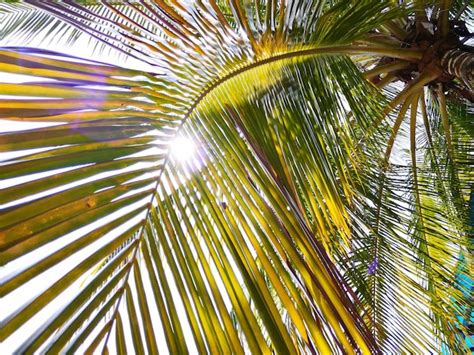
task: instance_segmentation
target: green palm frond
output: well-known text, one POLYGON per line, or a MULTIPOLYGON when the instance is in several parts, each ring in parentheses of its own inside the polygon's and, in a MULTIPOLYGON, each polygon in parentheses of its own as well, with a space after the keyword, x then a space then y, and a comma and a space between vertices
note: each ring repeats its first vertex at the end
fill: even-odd
MULTIPOLYGON (((471 112, 432 83, 444 73, 441 67, 418 73, 427 55, 422 47, 403 45, 419 2, 400 7, 389 1, 325 1, 299 0, 283 2, 200 1, 52 2, 29 0, 21 4, 0 4, 0 72, 16 80, 0 80, 0 119, 27 127, 0 133, 0 207, 1 297, 15 306, 1 319, 0 338, 13 351, 50 353, 83 351, 158 353, 165 347, 170 353, 359 353, 436 351, 443 344, 456 352, 465 345, 448 334, 464 329, 457 318, 470 302, 455 284, 460 252, 470 261, 465 203, 471 188, 472 147, 471 112), (50 44, 77 42, 86 38, 96 54, 110 47, 109 64, 57 52, 50 44), (183 137, 195 142, 196 158, 183 162, 171 153, 172 144, 183 137), (392 164, 401 139, 410 141, 405 165, 392 164), (41 49, 24 47, 33 36, 41 49)), ((456 7, 444 18, 446 4, 436 2, 430 10, 443 14, 436 31, 442 37, 448 34, 456 7)), ((466 83, 455 78, 451 88, 457 95, 466 83)))
MULTIPOLYGON (((398 165, 391 162, 385 172, 383 194, 380 194, 380 171, 375 167, 373 176, 367 175, 368 182, 357 196, 365 196, 368 201, 361 201, 360 210, 355 212, 359 218, 368 224, 369 231, 359 230, 354 242, 355 249, 347 266, 346 276, 358 291, 361 302, 370 305, 372 309, 366 316, 373 319, 375 334, 384 341, 386 348, 393 352, 409 349, 413 351, 437 351, 443 343, 449 343, 454 349, 464 349, 465 344, 450 336, 456 329, 463 328, 456 316, 464 319, 458 308, 470 305, 470 299, 457 290, 453 283, 459 255, 469 254, 469 236, 465 222, 466 200, 469 196, 472 177, 470 166, 472 162, 472 148, 467 144, 464 151, 456 147, 456 154, 462 154, 467 169, 462 173, 454 168, 446 155, 447 149, 443 133, 433 140, 432 126, 428 124, 429 140, 424 127, 420 130, 422 112, 414 111, 418 116, 406 117, 399 131, 400 139, 409 141, 411 146, 406 155, 411 164, 398 165), (389 330, 394 328, 394 323, 408 332, 395 334, 389 330), (423 331, 434 324, 439 333, 435 334, 423 331), (377 227, 375 236, 369 226, 377 227), (380 206, 375 214, 372 206, 380 206), (427 304, 425 309, 420 304, 427 304)), ((442 124, 439 116, 430 116, 429 122, 442 124)), ((463 277, 469 277, 471 270, 464 270, 463 277)), ((465 142, 470 140, 464 135, 465 142)))

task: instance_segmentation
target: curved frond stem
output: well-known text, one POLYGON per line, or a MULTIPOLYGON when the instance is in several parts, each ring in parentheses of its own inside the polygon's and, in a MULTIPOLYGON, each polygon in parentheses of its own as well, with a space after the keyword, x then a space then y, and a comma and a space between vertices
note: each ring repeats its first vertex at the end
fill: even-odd
MULTIPOLYGON (((146 225, 151 212, 153 208, 153 202, 157 195, 158 187, 161 181, 165 168, 164 168, 169 160, 170 155, 169 148, 164 161, 163 166, 156 180, 156 184, 154 186, 150 201, 146 210, 146 215, 138 232, 138 236, 135 240, 137 241, 133 251, 132 251, 130 259, 131 260, 130 265, 123 279, 122 287, 120 295, 118 295, 117 301, 111 316, 110 321, 113 325, 119 313, 119 307, 125 293, 125 286, 127 285, 132 269, 134 269, 135 265, 136 258, 145 234, 146 225)), ((105 337, 104 346, 102 352, 103 354, 105 350, 113 327, 111 326, 108 331, 105 337)))
MULTIPOLYGON (((389 165, 389 161, 392 151, 394 143, 401 125, 405 117, 407 111, 412 103, 412 97, 408 97, 404 102, 401 108, 393 125, 391 135, 390 135, 382 162, 382 175, 385 176, 387 170, 389 165)), ((379 197, 377 207, 378 205, 377 212, 377 216, 375 225, 378 226, 379 217, 380 213, 381 200, 381 196, 383 192, 383 187, 384 185, 382 181, 378 195, 379 197)), ((375 231, 378 230, 376 226, 375 231)))
POLYGON ((432 70, 428 70, 424 72, 417 78, 411 81, 394 99, 389 102, 378 120, 376 120, 365 136, 365 138, 369 137, 379 126, 390 112, 394 110, 399 104, 407 100, 411 96, 423 89, 423 87, 441 75, 441 71, 439 68, 435 68, 432 70))
MULTIPOLYGON (((348 55, 369 54, 385 56, 393 56, 400 59, 413 60, 421 59, 422 52, 418 50, 405 49, 405 50, 400 49, 395 51, 391 48, 364 46, 358 46, 351 45, 347 46, 340 46, 303 49, 280 54, 267 58, 259 60, 235 70, 216 80, 212 83, 197 97, 184 116, 182 124, 190 117, 201 101, 222 84, 243 73, 255 68, 278 61, 300 57, 310 56, 329 55, 347 54, 348 55)), ((406 94, 402 95, 399 99, 400 102, 408 95, 422 87, 424 82, 433 80, 433 76, 429 76, 413 84, 414 88, 406 94)))
POLYGON ((396 108, 399 104, 405 100, 410 96, 414 94, 420 90, 426 85, 435 79, 441 74, 441 69, 436 70, 423 72, 420 76, 409 83, 393 100, 389 103, 384 111, 384 115, 386 115, 396 108))
POLYGON ((443 127, 446 141, 448 150, 448 155, 451 161, 454 163, 454 157, 452 140, 451 131, 448 114, 447 109, 447 105, 445 93, 444 93, 442 84, 438 84, 437 92, 439 100, 439 109, 443 127))
POLYGON ((398 40, 402 41, 406 38, 407 34, 405 30, 398 25, 398 24, 393 21, 389 21, 382 26, 382 27, 395 36, 398 40))
POLYGON ((382 89, 386 87, 388 85, 396 80, 396 76, 394 74, 390 73, 389 73, 384 77, 376 84, 375 85, 377 88, 382 89))
POLYGON ((440 69, 436 70, 423 72, 419 77, 412 81, 389 103, 384 111, 384 114, 387 115, 399 105, 403 101, 407 99, 407 98, 423 88, 427 84, 428 84, 435 79, 441 74, 441 70, 440 69))
POLYGON ((422 90, 420 96, 419 95, 420 105, 420 110, 422 115, 423 123, 426 131, 428 142, 431 149, 433 145, 431 130, 427 112, 426 105, 424 90, 422 90))
POLYGON ((384 73, 388 73, 399 70, 408 68, 410 65, 410 63, 405 61, 399 61, 397 60, 390 63, 376 66, 376 67, 365 72, 364 72, 363 76, 368 79, 372 78, 376 76, 384 73))
MULTIPOLYGON (((381 208, 387 170, 389 165, 389 158, 390 158, 394 142, 407 111, 412 103, 412 96, 408 96, 405 100, 401 107, 392 129, 392 132, 388 142, 382 163, 381 181, 377 195, 375 220, 375 224, 373 229, 375 241, 372 253, 373 257, 373 260, 377 260, 378 256, 379 234, 379 228, 381 208)), ((373 299, 373 311, 372 324, 373 328, 372 331, 375 338, 377 337, 376 331, 377 333, 376 304, 377 283, 376 280, 377 271, 375 268, 372 278, 372 286, 371 290, 373 299)))
POLYGON ((451 6, 452 2, 452 0, 441 0, 440 3, 438 19, 438 28, 437 32, 441 38, 445 38, 448 35, 449 31, 449 10, 451 6))
POLYGON ((416 202, 420 219, 421 226, 423 224, 423 219, 421 207, 421 201, 418 184, 417 168, 416 149, 416 131, 417 109, 417 105, 419 100, 419 96, 414 98, 411 108, 410 121, 410 146, 411 158, 414 180, 414 185, 416 198, 416 202))
POLYGON ((372 34, 368 35, 364 38, 357 41, 355 42, 366 45, 381 46, 388 48, 400 48, 402 44, 402 42, 396 38, 392 36, 376 33, 378 34, 372 34))
MULTIPOLYGON (((430 154, 432 159, 432 163, 436 174, 441 182, 443 179, 441 175, 441 171, 438 158, 435 153, 435 149, 432 135, 431 128, 428 118, 425 96, 423 91, 420 96, 420 108, 427 137, 429 146, 430 154)), ((444 184, 441 184, 441 188, 443 189, 443 193, 446 197, 448 194, 444 184)))

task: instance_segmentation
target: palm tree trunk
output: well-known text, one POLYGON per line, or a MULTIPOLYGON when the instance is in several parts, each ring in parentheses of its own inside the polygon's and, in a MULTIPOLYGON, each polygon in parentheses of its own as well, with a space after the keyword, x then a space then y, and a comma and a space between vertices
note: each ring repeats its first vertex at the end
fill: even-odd
POLYGON ((474 53, 463 51, 458 49, 454 49, 445 53, 441 60, 441 64, 445 72, 462 80, 466 84, 468 88, 473 89, 474 87, 474 53))

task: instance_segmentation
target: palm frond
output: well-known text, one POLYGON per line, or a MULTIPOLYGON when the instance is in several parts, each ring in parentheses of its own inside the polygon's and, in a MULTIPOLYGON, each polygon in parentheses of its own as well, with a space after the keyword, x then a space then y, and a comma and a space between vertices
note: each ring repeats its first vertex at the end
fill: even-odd
MULTIPOLYGON (((47 2, 30 0, 20 5, 1 4, 0 18, 10 47, 0 48, 0 72, 23 78, 21 84, 0 82, 0 119, 45 126, 0 134, 0 152, 5 152, 0 168, 2 214, 0 218, 1 296, 16 305, 2 321, 0 339, 19 352, 70 352, 99 349, 121 352, 158 353, 165 342, 169 353, 266 353, 367 352, 433 349, 442 342, 453 349, 463 348, 459 341, 449 339, 448 333, 463 326, 453 318, 468 306, 465 295, 453 283, 457 274, 468 274, 454 261, 467 245, 458 206, 467 190, 468 171, 451 168, 471 158, 464 127, 449 128, 448 169, 436 155, 439 175, 428 170, 433 154, 421 159, 413 152, 411 166, 387 169, 388 157, 403 121, 405 108, 412 107, 412 147, 416 147, 417 97, 433 77, 422 74, 404 90, 389 85, 387 97, 365 80, 358 67, 382 73, 408 68, 424 56, 419 48, 397 48, 387 42, 387 29, 403 29, 403 17, 412 9, 395 7, 390 1, 340 1, 240 2, 128 1, 124 3, 79 1, 47 2), (88 38, 99 51, 108 46, 118 58, 133 58, 144 66, 134 70, 128 62, 114 65, 58 53, 50 49, 25 48, 23 43, 38 28, 45 30, 37 41, 44 43, 60 35, 67 39, 88 38), (197 159, 179 164, 170 153, 170 142, 179 137, 190 137, 198 147, 197 159), (373 59, 387 56, 404 61, 393 66, 373 59), (426 188, 433 184, 446 194, 435 195, 426 188), (446 181, 454 175, 460 180, 456 187, 446 181), (38 286, 28 299, 21 292, 38 286), (452 316, 441 320, 444 311, 452 316)), ((429 122, 441 122, 441 132, 451 125, 444 112, 429 122)), ((432 141, 445 154, 444 141, 433 134, 432 141)), ((441 100, 437 113, 447 108, 441 100)))

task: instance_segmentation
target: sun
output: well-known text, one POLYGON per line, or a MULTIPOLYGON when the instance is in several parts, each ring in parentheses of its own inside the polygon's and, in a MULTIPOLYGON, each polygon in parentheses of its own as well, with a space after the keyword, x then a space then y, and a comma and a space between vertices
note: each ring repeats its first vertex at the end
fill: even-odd
POLYGON ((178 137, 170 143, 170 148, 171 156, 178 161, 185 162, 189 161, 195 157, 196 153, 196 146, 194 142, 190 139, 185 137, 178 137))

